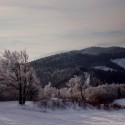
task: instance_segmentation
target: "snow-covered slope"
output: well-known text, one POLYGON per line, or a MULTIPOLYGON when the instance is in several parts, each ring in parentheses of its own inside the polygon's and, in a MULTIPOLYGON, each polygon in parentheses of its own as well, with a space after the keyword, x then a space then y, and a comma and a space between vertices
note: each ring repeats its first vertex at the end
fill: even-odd
POLYGON ((91 110, 75 111, 71 110, 67 111, 50 111, 45 113, 40 110, 35 108, 30 101, 26 106, 20 106, 16 103, 18 102, 0 102, 0 125, 125 125, 125 110, 113 111, 95 110, 91 110))
POLYGON ((123 58, 121 59, 110 60, 114 63, 115 63, 121 67, 125 69, 125 58, 123 58))
POLYGON ((93 68, 106 71, 113 71, 113 69, 109 67, 105 66, 97 66, 93 68))

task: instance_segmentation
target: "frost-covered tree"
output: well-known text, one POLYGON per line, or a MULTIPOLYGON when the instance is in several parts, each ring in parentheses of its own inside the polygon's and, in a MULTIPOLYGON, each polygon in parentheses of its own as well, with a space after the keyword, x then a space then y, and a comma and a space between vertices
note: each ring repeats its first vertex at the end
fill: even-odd
POLYGON ((70 96, 70 98, 76 98, 77 93, 79 92, 79 87, 81 80, 80 82, 81 78, 78 76, 73 76, 75 77, 71 78, 67 84, 68 89, 69 87, 68 92, 70 96))
POLYGON ((14 88, 14 89, 18 91, 19 100, 19 104, 25 104, 26 99, 29 97, 30 92, 34 90, 35 87, 39 82, 33 69, 29 67, 28 62, 28 57, 29 57, 25 50, 21 51, 13 51, 5 50, 2 54, 0 58, 0 74, 5 84, 6 82, 6 86, 10 86, 14 88))
POLYGON ((69 90, 68 92, 69 89, 65 87, 63 89, 62 87, 59 91, 59 94, 60 98, 65 99, 70 97, 69 90))
POLYGON ((80 76, 74 76, 74 78, 71 78, 67 84, 67 85, 70 89, 71 96, 76 96, 77 97, 80 92, 80 95, 83 101, 85 99, 84 96, 84 92, 88 85, 89 85, 88 82, 88 75, 89 77, 88 73, 84 73, 84 75, 80 76))
POLYGON ((46 98, 55 98, 56 97, 57 98, 59 94, 59 90, 54 87, 52 87, 52 85, 49 81, 48 86, 47 84, 44 88, 44 94, 46 98))
POLYGON ((47 84, 44 88, 44 94, 46 98, 51 98, 52 96, 52 86, 50 82, 49 81, 48 86, 47 84))

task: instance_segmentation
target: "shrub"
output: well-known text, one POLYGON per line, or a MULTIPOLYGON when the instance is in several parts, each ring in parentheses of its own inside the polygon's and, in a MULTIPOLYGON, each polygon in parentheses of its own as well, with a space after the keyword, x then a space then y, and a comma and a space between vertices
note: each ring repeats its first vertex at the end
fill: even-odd
POLYGON ((90 87, 85 90, 85 98, 87 102, 95 105, 106 104, 112 103, 115 99, 125 98, 125 86, 124 84, 118 85, 120 84, 114 84, 110 85, 103 85, 96 87, 90 87))

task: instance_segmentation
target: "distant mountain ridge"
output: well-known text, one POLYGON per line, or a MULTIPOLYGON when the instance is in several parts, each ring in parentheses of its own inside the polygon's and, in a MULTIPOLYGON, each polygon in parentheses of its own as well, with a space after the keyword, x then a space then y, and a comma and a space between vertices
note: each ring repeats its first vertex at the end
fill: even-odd
POLYGON ((110 47, 106 48, 100 47, 89 47, 91 48, 87 48, 79 51, 85 54, 95 54, 108 53, 120 53, 125 52, 125 48, 119 47, 110 47))
MULTIPOLYGON (((112 77, 111 81, 110 79, 109 81, 108 78, 102 79, 103 82, 117 82, 121 83, 121 82, 125 81, 125 77, 123 80, 123 76, 125 72, 124 68, 121 67, 115 63, 114 63, 110 60, 116 59, 120 59, 125 58, 125 48, 119 47, 111 47, 107 48, 97 47, 91 47, 86 49, 71 51, 58 54, 57 54, 43 58, 30 62, 30 65, 35 69, 38 76, 43 84, 48 84, 48 82, 53 82, 51 83, 55 86, 59 86, 64 84, 71 78, 75 75, 80 75, 85 71, 90 72, 90 73, 94 72, 95 74, 101 72, 101 74, 100 75, 104 73, 111 74, 108 76, 109 75, 104 75, 108 77, 112 77), (108 67, 114 70, 115 71, 106 71, 108 72, 101 70, 93 68, 98 66, 108 67), (120 78, 121 76, 121 80, 117 79, 114 80, 113 78, 118 72, 120 73, 119 76, 120 78)), ((117 76, 115 76, 115 77, 119 77, 117 76)))

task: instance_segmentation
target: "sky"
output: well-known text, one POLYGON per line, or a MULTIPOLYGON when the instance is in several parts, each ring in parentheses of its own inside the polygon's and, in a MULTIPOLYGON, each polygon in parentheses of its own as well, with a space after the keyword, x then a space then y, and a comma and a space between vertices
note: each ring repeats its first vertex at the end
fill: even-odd
POLYGON ((19 50, 26 49, 30 57, 30 60, 32 60, 54 54, 55 53, 62 52, 70 50, 74 50, 81 49, 92 46, 102 46, 106 47, 111 46, 120 46, 125 47, 125 0, 0 0, 0 51, 4 51, 5 49, 14 50, 19 50))

